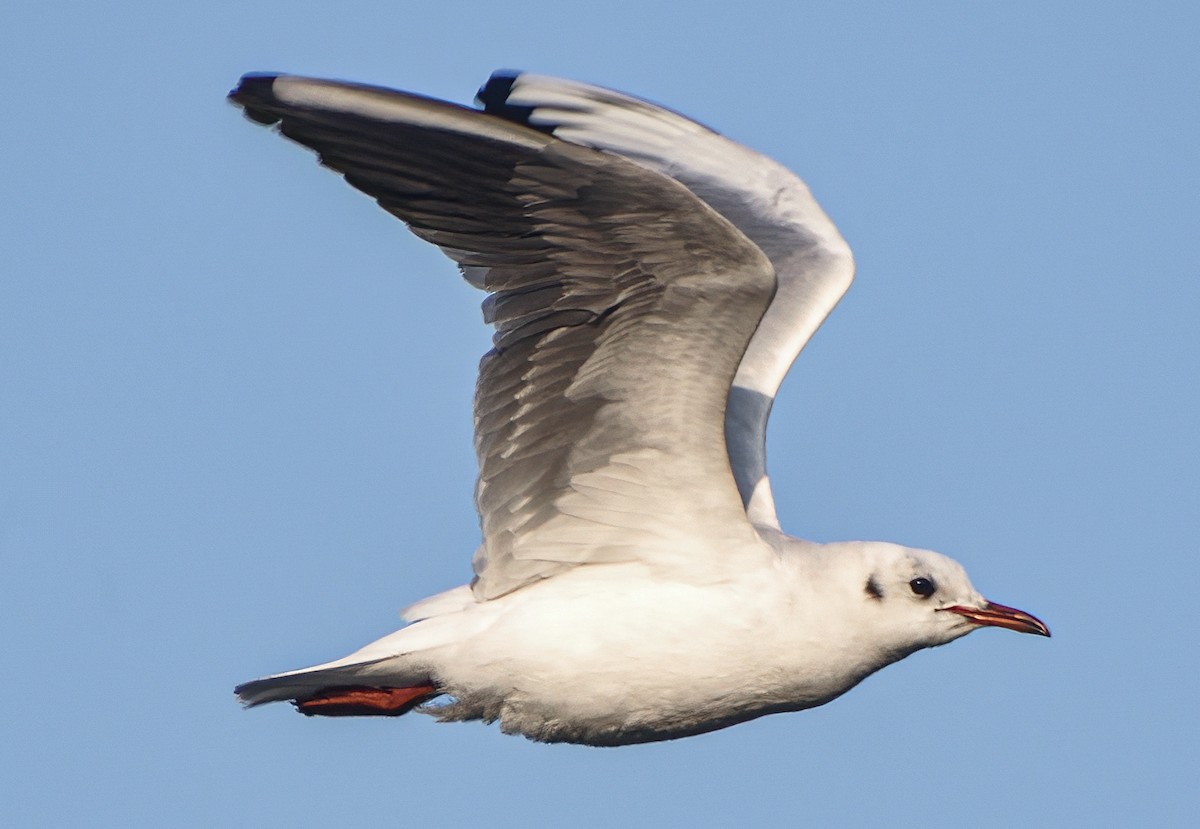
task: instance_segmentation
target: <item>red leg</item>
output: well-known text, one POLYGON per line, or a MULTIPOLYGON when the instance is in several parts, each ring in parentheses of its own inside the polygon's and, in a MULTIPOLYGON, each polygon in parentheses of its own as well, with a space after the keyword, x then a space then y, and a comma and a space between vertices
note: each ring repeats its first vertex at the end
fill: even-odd
POLYGON ((432 684, 400 688, 388 687, 382 688, 362 686, 334 687, 320 690, 315 696, 295 702, 297 710, 308 716, 318 715, 327 716, 398 716, 407 712, 417 705, 437 695, 438 691, 432 684))

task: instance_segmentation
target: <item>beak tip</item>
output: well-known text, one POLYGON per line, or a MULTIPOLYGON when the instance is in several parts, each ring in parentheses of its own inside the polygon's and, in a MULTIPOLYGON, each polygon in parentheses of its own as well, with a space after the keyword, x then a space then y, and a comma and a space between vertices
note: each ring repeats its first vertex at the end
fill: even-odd
POLYGON ((1019 632, 1051 637, 1051 633, 1047 625, 1033 615, 1011 607, 992 602, 986 602, 983 608, 976 608, 961 606, 950 607, 945 609, 968 618, 977 625, 1001 627, 1019 632))

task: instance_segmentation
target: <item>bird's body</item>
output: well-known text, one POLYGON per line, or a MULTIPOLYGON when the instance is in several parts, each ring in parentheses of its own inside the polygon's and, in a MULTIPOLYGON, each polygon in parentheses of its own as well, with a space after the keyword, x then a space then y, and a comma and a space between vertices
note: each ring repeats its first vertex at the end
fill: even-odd
POLYGON ((539 740, 615 745, 690 736, 767 714, 822 705, 889 663, 989 624, 1049 635, 1033 616, 982 599, 957 563, 939 554, 881 542, 814 544, 781 533, 765 472, 765 429, 771 401, 791 361, 844 291, 853 273, 849 250, 800 181, 781 167, 674 113, 595 87, 526 75, 498 75, 480 92, 487 114, 387 90, 280 76, 248 76, 231 96, 256 121, 281 124, 283 133, 318 150, 326 163, 453 257, 471 282, 491 292, 484 313, 497 329, 495 350, 483 359, 476 399, 476 445, 482 467, 476 493, 484 530, 473 582, 409 607, 406 627, 340 660, 244 684, 237 692, 248 705, 290 699, 307 714, 398 714, 442 695, 453 701, 421 708, 445 719, 499 721, 503 730, 539 740))
POLYGON ((639 564, 576 569, 558 585, 518 591, 510 603, 498 609, 494 627, 460 643, 442 679, 443 687, 457 700, 442 717, 499 720, 503 729, 547 741, 617 744, 674 738, 710 731, 770 713, 799 710, 823 704, 850 689, 869 674, 924 645, 938 644, 968 631, 966 624, 938 641, 888 640, 870 619, 872 608, 861 601, 862 585, 829 583, 830 568, 819 564, 831 556, 859 557, 858 545, 832 545, 823 550, 805 548, 796 541, 784 555, 763 555, 763 567, 696 582, 657 580, 639 564), (547 626, 546 619, 564 619, 561 625, 547 626))
MULTIPOLYGON (((349 657, 354 685, 411 686, 435 677, 435 687, 455 702, 423 709, 445 720, 499 720, 502 730, 542 740, 612 745, 680 737, 717 729, 766 714, 814 707, 837 697, 870 674, 920 648, 941 644, 972 629, 961 617, 949 617, 946 629, 913 631, 897 624, 865 591, 866 572, 876 572, 883 558, 909 565, 902 575, 935 570, 947 581, 962 573, 955 563, 939 555, 876 542, 820 545, 779 536, 774 547, 745 552, 760 564, 696 573, 694 578, 660 578, 641 561, 580 567, 490 601, 477 602, 466 586, 432 598, 432 606, 410 608, 412 624, 349 657)), ((291 698, 345 683, 341 661, 326 668, 306 669, 280 690, 291 698)), ((905 577, 895 589, 910 593, 905 577)))

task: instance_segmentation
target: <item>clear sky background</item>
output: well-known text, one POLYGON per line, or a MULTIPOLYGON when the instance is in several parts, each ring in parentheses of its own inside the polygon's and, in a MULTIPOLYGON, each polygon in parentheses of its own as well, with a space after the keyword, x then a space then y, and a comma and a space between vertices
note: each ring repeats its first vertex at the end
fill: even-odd
POLYGON ((974 827, 1191 824, 1200 764, 1198 615, 1200 208, 1200 7, 1193 3, 933 2, 368 2, 10 3, 0 13, 0 580, 0 824, 7 826, 880 826, 974 827), (817 540, 877 537, 940 550, 961 559, 985 596, 1038 613, 1056 633, 1052 641, 989 630, 886 669, 831 705, 682 741, 614 750, 538 745, 477 724, 439 725, 426 718, 309 721, 284 706, 242 712, 230 694, 235 682, 339 656, 394 628, 401 605, 466 580, 476 539, 469 404, 476 361, 489 343, 474 293, 445 259, 295 146, 245 121, 223 98, 244 71, 281 70, 391 85, 464 102, 495 67, 522 68, 597 82, 658 100, 782 161, 805 178, 856 251, 859 278, 786 381, 770 429, 770 463, 784 528, 817 540))

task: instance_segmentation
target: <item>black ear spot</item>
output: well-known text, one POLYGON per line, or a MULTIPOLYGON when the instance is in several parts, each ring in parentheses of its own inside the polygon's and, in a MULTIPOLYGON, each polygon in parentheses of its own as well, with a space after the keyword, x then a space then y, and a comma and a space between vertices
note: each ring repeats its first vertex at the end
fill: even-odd
POLYGON ((876 581, 873 575, 867 579, 867 581, 864 588, 867 595, 874 600, 882 600, 883 596, 883 592, 876 581))
POLYGON ((933 595, 936 590, 936 585, 932 579, 924 577, 918 577, 909 582, 910 587, 914 593, 923 598, 927 598, 933 595))

